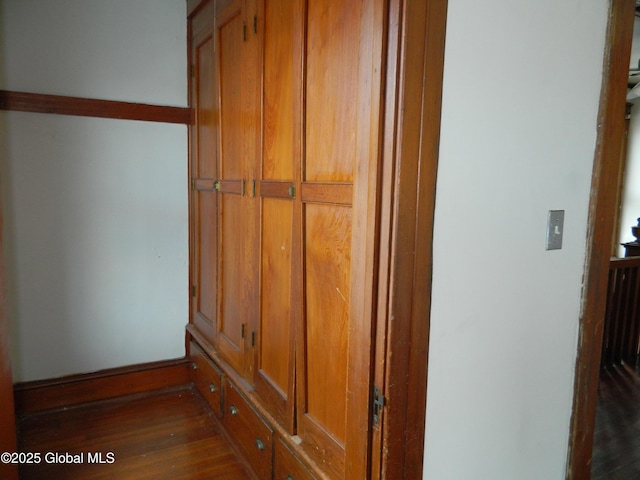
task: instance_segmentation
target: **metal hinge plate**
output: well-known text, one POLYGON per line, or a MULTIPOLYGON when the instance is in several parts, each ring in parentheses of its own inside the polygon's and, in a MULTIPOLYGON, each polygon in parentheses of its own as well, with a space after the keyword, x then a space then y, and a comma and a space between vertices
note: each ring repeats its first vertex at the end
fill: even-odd
POLYGON ((373 423, 378 424, 380 420, 381 411, 386 402, 386 400, 379 387, 374 385, 373 398, 373 423))

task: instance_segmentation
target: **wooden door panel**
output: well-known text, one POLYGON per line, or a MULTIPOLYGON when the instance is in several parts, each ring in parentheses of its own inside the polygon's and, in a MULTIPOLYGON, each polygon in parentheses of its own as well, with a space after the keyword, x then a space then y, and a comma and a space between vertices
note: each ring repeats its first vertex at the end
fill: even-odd
MULTIPOLYGON (((215 193, 211 191, 197 191, 193 194, 194 202, 195 216, 197 220, 196 228, 195 251, 198 260, 194 268, 195 279, 194 286, 196 290, 194 298, 195 306, 195 314, 198 318, 197 324, 203 323, 214 327, 216 318, 217 266, 215 240, 217 236, 217 230, 215 220, 217 207, 215 193)), ((205 334, 212 335, 212 328, 206 328, 205 334)))
POLYGON ((243 197, 244 191, 244 173, 242 165, 241 110, 241 57, 243 38, 242 2, 237 0, 218 6, 216 21, 216 83, 217 87, 214 91, 218 97, 219 107, 218 111, 220 139, 219 146, 219 159, 215 185, 218 201, 217 222, 219 229, 217 244, 218 277, 219 281, 217 296, 218 308, 218 318, 216 343, 221 354, 239 373, 244 374, 244 340, 247 328, 243 310, 242 277, 245 246, 243 240, 244 231, 247 227, 245 218, 243 197))
POLYGON ((263 35, 262 134, 262 159, 258 172, 258 189, 260 201, 259 240, 260 266, 260 308, 259 341, 257 347, 255 388, 272 413, 290 433, 294 433, 295 386, 294 381, 294 344, 292 319, 293 289, 292 264, 294 221, 295 197, 294 122, 300 120, 300 116, 294 116, 293 71, 294 0, 271 1, 265 1, 262 18, 263 35))
POLYGON ((307 67, 306 84, 306 110, 305 114, 306 134, 306 153, 304 169, 304 180, 310 182, 350 182, 353 177, 356 143, 356 101, 358 94, 359 3, 346 0, 316 0, 308 2, 306 63, 307 67))
POLYGON ((305 256, 306 287, 305 292, 306 378, 307 382, 305 415, 310 417, 342 444, 345 438, 346 396, 348 353, 351 241, 351 207, 309 204, 305 209, 305 256))
POLYGON ((212 32, 207 32, 202 41, 196 44, 193 56, 196 60, 195 69, 196 121, 196 134, 197 162, 196 167, 193 173, 195 178, 215 178, 217 167, 216 160, 218 149, 217 127, 216 122, 217 98, 213 87, 215 71, 214 38, 212 32))
POLYGON ((226 359, 238 372, 243 373, 244 363, 242 358, 244 339, 243 332, 246 336, 246 328, 243 316, 243 288, 242 267, 244 259, 244 250, 242 241, 243 229, 243 200, 240 195, 228 194, 219 194, 219 212, 218 218, 219 230, 218 259, 219 276, 220 280, 218 295, 219 302, 218 335, 217 341, 220 351, 226 359))
POLYGON ((292 349, 290 320, 291 312, 291 256, 292 234, 292 202, 287 200, 264 198, 262 202, 262 255, 261 310, 259 366, 259 373, 270 381, 279 392, 283 399, 287 399, 291 386, 292 349))
POLYGON ((291 0, 272 1, 266 1, 264 28, 264 70, 263 131, 264 142, 261 179, 266 180, 285 180, 294 178, 294 119, 293 70, 294 48, 293 42, 295 1, 291 0))
POLYGON ((218 137, 216 112, 217 108, 217 97, 214 87, 215 78, 214 31, 213 27, 214 9, 214 2, 208 2, 190 19, 191 55, 190 103, 195 107, 194 125, 190 132, 191 137, 190 174, 192 185, 190 204, 192 221, 190 227, 190 241, 192 296, 191 313, 192 322, 206 337, 212 340, 214 336, 216 316, 217 264, 215 246, 217 237, 216 216, 216 198, 212 190, 213 179, 217 173, 218 137))
POLYGON ((382 10, 375 10, 373 2, 349 2, 345 0, 306 1, 306 26, 304 122, 302 132, 304 143, 300 197, 302 203, 304 300, 302 319, 297 325, 297 376, 299 384, 297 421, 303 449, 333 478, 365 478, 368 467, 371 338, 373 323, 372 311, 374 284, 369 272, 374 260, 376 209, 377 140, 375 135, 380 121, 376 119, 379 92, 380 58, 370 50, 381 45, 376 39, 380 32, 373 29, 374 19, 382 19, 382 10))
POLYGON ((218 175, 218 179, 244 179, 242 165, 242 131, 241 126, 242 78, 242 65, 243 23, 241 5, 241 1, 234 1, 224 10, 218 14, 217 34, 218 38, 218 76, 220 101, 221 163, 218 175))
POLYGON ((244 308, 244 315, 250 331, 246 344, 245 363, 245 378, 253 385, 255 381, 255 345, 258 340, 259 310, 259 274, 260 270, 259 249, 260 226, 259 219, 259 199, 256 195, 255 183, 259 173, 262 140, 261 129, 261 76, 262 52, 261 29, 261 0, 245 0, 244 9, 244 20, 246 27, 246 34, 243 41, 241 74, 242 84, 240 130, 243 170, 247 183, 244 210, 246 229, 243 240, 245 248, 242 275, 244 280, 242 304, 244 308))

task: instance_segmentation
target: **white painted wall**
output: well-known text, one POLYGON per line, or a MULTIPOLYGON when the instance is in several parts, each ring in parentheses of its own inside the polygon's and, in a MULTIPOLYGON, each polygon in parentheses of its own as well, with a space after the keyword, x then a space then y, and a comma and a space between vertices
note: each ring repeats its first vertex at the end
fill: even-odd
MULTIPOLYGON (((185 126, 140 122, 9 112, 0 113, 0 153, 3 158, 3 203, 11 321, 14 327, 14 381, 25 381, 184 356, 184 327, 188 319, 187 131, 185 126)), ((186 3, 182 0, 0 0, 0 89, 181 106, 187 105, 186 44, 186 3)))
MULTIPOLYGON (((621 200, 620 230, 618 235, 619 243, 631 242, 636 240, 631 231, 631 227, 637 225, 640 214, 640 99, 636 99, 632 101, 631 118, 629 124, 627 151, 627 163, 625 169, 625 175, 621 200)), ((624 257, 625 253, 624 247, 618 246, 617 256, 624 257)))
MULTIPOLYGON (((636 98, 632 102, 631 117, 629 125, 627 149, 627 160, 621 203, 620 229, 618 236, 620 243, 636 241, 631 232, 631 227, 637 225, 640 212, 640 99, 636 98)), ((634 35, 633 46, 630 59, 630 68, 638 69, 640 57, 640 20, 636 16, 634 26, 634 35)), ((625 256, 625 249, 619 245, 617 253, 619 257, 625 256)))
POLYGON ((449 0, 443 103, 442 130, 436 204, 433 283, 424 477, 429 480, 544 480, 564 479, 572 399, 588 208, 608 3, 600 0, 541 0, 534 2, 449 0), (563 249, 545 251, 546 213, 553 208, 566 211, 563 249))

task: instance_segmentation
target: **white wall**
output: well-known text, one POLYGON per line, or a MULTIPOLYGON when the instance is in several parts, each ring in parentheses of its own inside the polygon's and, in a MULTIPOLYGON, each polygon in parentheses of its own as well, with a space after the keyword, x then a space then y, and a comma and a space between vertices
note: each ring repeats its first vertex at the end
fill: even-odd
MULTIPOLYGON (((0 152, 3 158, 3 204, 11 320, 14 328, 14 381, 24 381, 184 356, 184 327, 188 319, 187 136, 186 126, 13 112, 1 112, 0 117, 0 152)), ((186 46, 186 5, 184 0, 0 0, 0 85, 2 89, 180 106, 187 105, 186 46)))
MULTIPOLYGON (((631 234, 631 227, 637 225, 640 214, 640 172, 640 99, 636 98, 632 101, 631 117, 629 125, 625 176, 621 201, 620 229, 618 236, 620 243, 635 241, 635 237, 631 234)), ((636 16, 634 26, 634 35, 633 46, 630 59, 630 68, 637 69, 640 58, 640 20, 636 16)), ((625 249, 619 245, 617 253, 619 257, 625 256, 625 249)))
MULTIPOLYGON (((619 243, 631 242, 636 240, 631 231, 631 227, 637 225, 640 214, 640 105, 640 99, 636 99, 632 101, 633 105, 629 125, 625 174, 621 202, 620 228, 618 236, 619 243)), ((625 253, 624 247, 618 246, 617 256, 624 257, 625 253)))
POLYGON ((536 2, 449 0, 441 141, 436 203, 433 282, 424 478, 431 480, 533 480, 564 479, 571 410, 588 208, 608 2, 597 0, 540 0, 536 2), (545 251, 546 213, 553 208, 566 211, 563 249, 545 251))

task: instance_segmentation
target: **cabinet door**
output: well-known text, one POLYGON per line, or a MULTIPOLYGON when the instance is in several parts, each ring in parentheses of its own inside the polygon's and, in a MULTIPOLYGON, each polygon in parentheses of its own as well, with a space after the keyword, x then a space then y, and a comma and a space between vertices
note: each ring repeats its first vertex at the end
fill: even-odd
POLYGON ((382 18, 382 2, 353 2, 346 0, 313 0, 306 3, 305 102, 302 166, 301 201, 303 297, 298 318, 297 362, 298 394, 297 425, 303 448, 333 478, 365 478, 367 474, 371 362, 374 286, 373 277, 377 212, 378 144, 382 26, 374 27, 376 19, 382 18))
POLYGON ((257 310, 258 257, 256 247, 256 204, 252 184, 258 162, 258 146, 260 141, 260 111, 256 97, 259 88, 258 61, 259 50, 255 46, 255 36, 251 34, 245 2, 237 0, 226 2, 218 2, 215 23, 218 108, 219 144, 217 180, 214 185, 218 195, 217 221, 218 231, 217 251, 218 287, 218 315, 216 344, 223 357, 248 380, 252 382, 253 360, 253 348, 257 310))
POLYGON ((260 307, 259 340, 257 344, 255 385, 256 390, 275 417, 293 434, 295 400, 294 395, 294 365, 292 316, 294 311, 291 307, 295 301, 292 280, 294 231, 300 229, 294 223, 296 204, 295 198, 296 170, 294 163, 294 122, 300 120, 300 115, 294 115, 294 72, 293 68, 294 46, 294 17, 296 1, 292 0, 266 0, 259 24, 264 39, 262 108, 263 112, 263 135, 262 162, 259 172, 260 219, 258 227, 260 231, 260 307))
POLYGON ((190 250, 191 302, 190 309, 191 321, 209 340, 213 341, 217 315, 217 258, 216 245, 218 232, 216 218, 218 205, 213 183, 217 176, 218 168, 218 120, 215 113, 218 109, 218 98, 215 91, 215 69, 214 2, 211 0, 203 5, 189 21, 190 41, 190 103, 194 110, 194 123, 190 129, 190 162, 189 166, 191 182, 190 207, 190 250))

